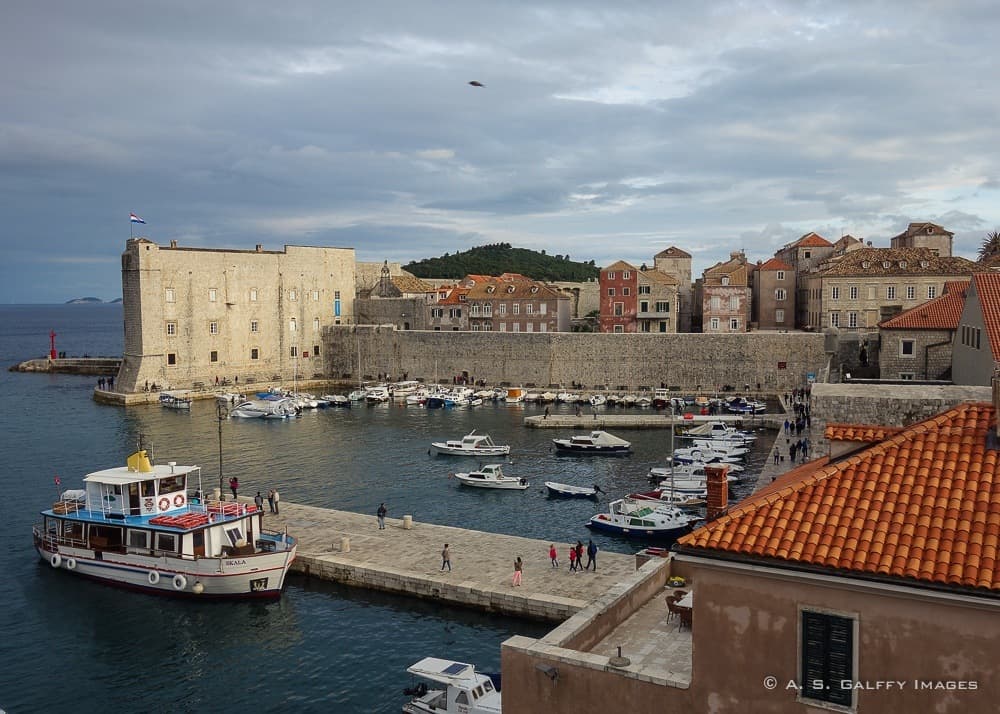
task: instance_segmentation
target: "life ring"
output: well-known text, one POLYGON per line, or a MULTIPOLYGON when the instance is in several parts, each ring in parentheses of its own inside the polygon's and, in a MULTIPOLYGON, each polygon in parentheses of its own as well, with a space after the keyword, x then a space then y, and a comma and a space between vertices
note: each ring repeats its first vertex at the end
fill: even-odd
POLYGON ((146 511, 152 510, 154 506, 154 498, 144 498, 144 507, 146 511))
POLYGON ((174 498, 173 502, 175 507, 179 507, 183 505, 185 501, 185 496, 182 494, 177 494, 174 498))
POLYGON ((67 569, 71 570, 75 569, 77 564, 75 559, 71 557, 66 559, 66 565, 67 569))
POLYGON ((170 506, 170 501, 168 497, 163 497, 158 501, 159 511, 163 511, 167 510, 170 506))
POLYGON ((172 580, 172 584, 175 590, 180 591, 186 589, 187 581, 184 575, 180 574, 176 574, 172 580))
POLYGON ((156 585, 160 579, 160 574, 156 571, 151 571, 148 575, 148 582, 152 585, 156 585))
POLYGON ((53 568, 59 568, 62 562, 61 556, 57 552, 50 557, 50 563, 53 568))

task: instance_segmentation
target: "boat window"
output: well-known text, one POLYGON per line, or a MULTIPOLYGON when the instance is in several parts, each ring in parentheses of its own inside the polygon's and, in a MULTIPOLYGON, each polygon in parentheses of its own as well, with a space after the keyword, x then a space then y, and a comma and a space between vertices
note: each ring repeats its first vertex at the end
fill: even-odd
POLYGON ((175 475, 160 479, 159 493, 168 493, 183 490, 184 488, 184 475, 175 475))
POLYGON ((483 687, 486 692, 492 691, 493 690, 492 681, 488 680, 487 681, 483 683, 483 687))
POLYGON ((128 530, 128 545, 130 548, 143 549, 149 549, 149 532, 144 530, 128 530))
POLYGON ((155 480, 149 480, 147 481, 142 481, 141 486, 142 496, 151 497, 155 496, 155 480))
POLYGON ((243 540, 243 535, 239 528, 230 528, 226 529, 226 533, 233 546, 236 546, 239 541, 243 540))
POLYGON ((469 703, 468 697, 466 691, 460 691, 456 697, 456 704, 468 705, 469 703))
POLYGON ((64 537, 69 539, 82 541, 83 537, 83 524, 71 521, 64 521, 64 537))
POLYGON ((174 534, 162 533, 157 533, 157 549, 163 551, 176 552, 177 546, 177 539, 174 534))
POLYGON ((475 688, 472 693, 473 697, 474 700, 479 698, 483 693, 483 689, 481 685, 475 688))

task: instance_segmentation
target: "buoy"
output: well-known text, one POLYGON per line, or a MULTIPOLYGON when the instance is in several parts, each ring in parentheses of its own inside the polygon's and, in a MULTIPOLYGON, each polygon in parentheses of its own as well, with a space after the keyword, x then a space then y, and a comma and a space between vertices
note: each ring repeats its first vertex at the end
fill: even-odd
POLYGON ((200 581, 196 581, 192 587, 192 592, 197 595, 203 594, 204 590, 204 585, 200 581))
POLYGON ((176 574, 173 579, 172 582, 174 589, 180 591, 186 589, 187 581, 184 575, 180 574, 176 574))
POLYGON ((76 569, 76 562, 74 558, 71 557, 66 559, 66 565, 67 569, 72 570, 76 569))
POLYGON ((148 582, 153 585, 157 584, 159 582, 160 576, 157 571, 151 571, 148 575, 148 582))
POLYGON ((50 563, 53 568, 57 568, 61 566, 62 560, 61 556, 57 552, 50 557, 50 563))

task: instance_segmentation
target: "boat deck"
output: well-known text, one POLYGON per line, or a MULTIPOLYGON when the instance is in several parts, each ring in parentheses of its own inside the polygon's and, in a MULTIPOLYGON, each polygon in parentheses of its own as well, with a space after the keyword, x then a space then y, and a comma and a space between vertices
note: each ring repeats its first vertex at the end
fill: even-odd
POLYGON ((280 502, 281 515, 265 513, 264 526, 275 531, 285 528, 298 539, 298 554, 291 570, 344 584, 445 601, 478 609, 549 621, 564 621, 636 570, 634 556, 603 551, 598 554, 598 572, 569 572, 568 567, 568 542, 540 540, 416 522, 407 530, 402 519, 386 518, 386 530, 379 530, 375 516, 280 502), (513 561, 519 555, 524 561, 523 586, 512 587, 513 561), (452 571, 441 571, 440 553, 445 543, 450 544, 452 571), (548 555, 550 543, 557 544, 561 568, 552 569, 548 555), (342 550, 342 538, 349 538, 349 551, 342 550))

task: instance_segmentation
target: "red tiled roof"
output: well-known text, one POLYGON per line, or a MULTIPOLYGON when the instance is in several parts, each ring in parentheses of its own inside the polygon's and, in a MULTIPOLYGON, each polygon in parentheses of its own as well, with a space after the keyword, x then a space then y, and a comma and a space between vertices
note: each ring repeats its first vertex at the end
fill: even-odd
POLYGON ((603 268, 603 271, 608 271, 615 270, 613 271, 628 270, 638 270, 634 266, 624 261, 619 260, 603 268))
POLYGON ((772 258, 760 265, 757 269, 761 271, 794 271, 793 267, 777 258, 772 258))
POLYGON ((946 285, 946 293, 878 324, 880 329, 904 329, 957 330, 965 304, 967 282, 949 281, 946 285))
POLYGON ((834 245, 815 232, 810 232, 802 237, 794 243, 794 247, 831 247, 834 245))
POLYGON ((902 431, 904 427, 898 427, 875 425, 846 424, 828 423, 824 432, 824 438, 828 441, 848 441, 878 443, 902 431))
POLYGON ((948 231, 941 226, 930 222, 911 222, 905 231, 892 238, 891 240, 913 236, 919 234, 943 234, 953 236, 954 234, 948 231))
POLYGON ((1000 274, 991 272, 973 275, 976 292, 982 312, 983 319, 991 346, 994 361, 1000 361, 1000 274))
POLYGON ((654 258, 664 257, 687 258, 691 258, 692 255, 675 246, 671 246, 656 254, 654 258))
POLYGON ((694 554, 705 552, 793 565, 828 568, 837 572, 893 578, 906 582, 957 586, 1000 594, 1000 452, 987 447, 987 435, 996 428, 994 408, 988 403, 965 403, 905 429, 886 440, 833 464, 822 459, 802 466, 731 509, 727 514, 678 540, 680 550, 694 554))
POLYGON ((828 268, 818 274, 825 276, 931 275, 968 276, 990 270, 981 264, 957 256, 941 257, 928 248, 877 248, 865 247, 846 253, 828 268))

